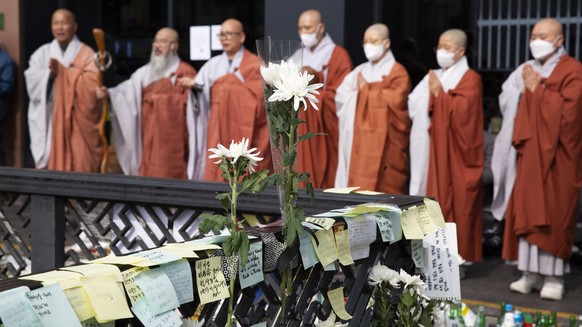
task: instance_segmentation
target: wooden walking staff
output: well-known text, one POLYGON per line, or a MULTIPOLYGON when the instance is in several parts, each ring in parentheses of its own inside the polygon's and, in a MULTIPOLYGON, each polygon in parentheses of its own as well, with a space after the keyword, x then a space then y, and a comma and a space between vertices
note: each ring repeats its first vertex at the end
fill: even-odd
MULTIPOLYGON (((94 60, 96 65, 100 72, 97 79, 98 87, 103 87, 103 74, 110 66, 112 62, 112 59, 110 55, 105 49, 105 42, 103 30, 94 27, 93 33, 97 46, 98 50, 95 54, 94 60)), ((109 153, 109 146, 105 132, 105 126, 108 115, 108 103, 107 98, 103 100, 102 114, 99 129, 99 135, 104 147, 103 157, 101 161, 100 170, 101 173, 106 173, 109 153)))

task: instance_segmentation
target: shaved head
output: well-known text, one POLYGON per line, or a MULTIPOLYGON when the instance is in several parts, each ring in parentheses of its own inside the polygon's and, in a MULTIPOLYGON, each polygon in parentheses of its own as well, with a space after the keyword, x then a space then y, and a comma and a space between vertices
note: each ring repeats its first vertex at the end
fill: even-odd
POLYGON ((563 28, 561 22, 556 19, 552 18, 546 18, 537 22, 534 27, 534 31, 537 27, 542 27, 546 29, 547 31, 552 32, 555 36, 564 34, 563 33, 563 28))
POLYGON ((221 26, 224 27, 228 27, 229 30, 233 32, 243 32, 243 25, 239 20, 230 18, 224 21, 221 26))
POLYGON ((310 9, 303 12, 302 13, 299 18, 299 22, 303 19, 308 20, 313 23, 315 24, 322 23, 323 21, 320 11, 314 9, 310 9))
POLYGON ((467 43, 467 37, 464 31, 463 31, 459 29, 451 29, 447 30, 441 34, 441 38, 446 38, 451 40, 456 46, 461 47, 466 47, 467 43))
POLYGON ((52 20, 55 20, 55 17, 62 17, 67 21, 70 23, 76 23, 76 18, 74 14, 70 11, 68 9, 60 8, 62 9, 58 9, 53 13, 52 18, 52 20))
POLYGON ((387 26, 384 24, 378 23, 370 26, 366 29, 365 34, 366 35, 368 34, 375 37, 384 40, 382 39, 387 39, 390 37, 389 34, 389 30, 387 26))
POLYGON ((238 53, 243 46, 246 39, 246 34, 245 36, 243 25, 240 21, 236 19, 231 18, 226 20, 221 24, 220 41, 224 51, 228 56, 231 60, 238 53))
POLYGON ((158 38, 158 37, 167 39, 170 42, 176 42, 176 44, 179 40, 179 37, 177 31, 172 28, 166 27, 164 27, 159 30, 156 34, 156 38, 158 38))

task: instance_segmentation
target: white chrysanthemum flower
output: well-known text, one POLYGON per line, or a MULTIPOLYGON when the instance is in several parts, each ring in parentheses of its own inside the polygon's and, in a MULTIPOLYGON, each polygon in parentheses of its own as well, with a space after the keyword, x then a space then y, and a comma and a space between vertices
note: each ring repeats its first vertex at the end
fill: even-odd
POLYGON ((400 275, 401 282, 404 283, 404 288, 408 288, 409 286, 415 291, 419 293, 422 293, 425 284, 420 277, 421 276, 416 275, 412 276, 402 269, 401 268, 399 276, 400 275))
POLYGON ((239 158, 244 157, 248 159, 248 165, 247 167, 250 173, 255 172, 254 167, 259 164, 256 162, 263 160, 263 158, 258 156, 260 152, 252 153, 258 149, 254 148, 248 149, 249 143, 249 139, 243 138, 241 142, 236 142, 232 141, 228 149, 222 145, 218 144, 217 148, 212 148, 207 151, 214 153, 209 156, 210 159, 219 158, 219 160, 213 163, 218 164, 222 163, 222 158, 225 157, 230 161, 232 165, 235 165, 239 158))
POLYGON ((295 112, 299 109, 299 105, 303 104, 305 111, 307 108, 306 98, 310 102, 313 107, 318 110, 316 103, 319 102, 315 96, 320 93, 316 90, 322 87, 323 83, 318 83, 309 85, 309 82, 315 77, 306 72, 300 73, 293 73, 291 70, 287 72, 280 70, 280 79, 274 81, 273 87, 275 89, 273 94, 269 97, 268 101, 272 102, 277 101, 287 101, 293 98, 294 108, 295 112))
POLYGON ((218 158, 220 160, 218 160, 213 163, 218 164, 222 163, 222 158, 225 157, 229 158, 231 155, 230 150, 225 147, 221 144, 217 144, 217 148, 212 148, 208 149, 208 151, 214 153, 209 156, 210 159, 214 159, 218 158))
POLYGON ((399 273, 391 269, 386 266, 378 264, 371 269, 368 279, 371 286, 374 286, 383 282, 389 282, 393 287, 397 288, 399 287, 400 279, 399 273))
POLYGON ((287 76, 290 74, 297 74, 301 71, 301 66, 293 62, 293 60, 285 61, 282 60, 280 64, 268 62, 268 66, 261 66, 260 69, 261 75, 265 83, 273 88, 276 80, 282 79, 282 76, 287 76))
POLYGON ((232 141, 229 148, 232 160, 231 161, 234 166, 240 157, 244 157, 249 160, 248 167, 249 172, 254 172, 254 167, 259 164, 256 162, 263 160, 263 158, 258 156, 260 152, 252 153, 258 149, 254 148, 249 149, 249 139, 243 138, 241 142, 235 143, 237 142, 232 141))

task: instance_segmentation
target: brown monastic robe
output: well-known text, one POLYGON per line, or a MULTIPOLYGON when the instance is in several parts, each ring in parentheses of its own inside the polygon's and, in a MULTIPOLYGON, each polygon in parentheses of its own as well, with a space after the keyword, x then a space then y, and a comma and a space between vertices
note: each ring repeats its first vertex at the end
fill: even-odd
POLYGON ((98 172, 103 152, 103 146, 99 137, 99 127, 102 111, 102 102, 97 100, 95 93, 97 86, 97 78, 98 70, 93 61, 94 51, 83 43, 71 67, 66 67, 59 63, 58 71, 53 83, 54 101, 51 153, 48 164, 48 170, 87 172, 98 172))
POLYGON ((408 149, 411 124, 407 109, 407 97, 410 91, 410 79, 404 67, 396 62, 389 76, 384 76, 381 82, 369 83, 359 91, 354 124, 354 134, 350 164, 348 185, 359 186, 363 189, 394 194, 407 194, 409 171, 409 153, 408 149))
POLYGON ((510 260, 517 259, 518 237, 523 237, 528 242, 553 255, 569 261, 575 236, 576 212, 582 181, 582 65, 574 58, 564 54, 550 76, 541 82, 532 93, 528 88, 522 96, 516 116, 513 137, 513 144, 517 151, 517 169, 515 185, 507 208, 506 217, 503 257, 510 260))
POLYGON ((431 115, 431 125, 429 129, 430 139, 430 154, 427 187, 427 194, 434 197, 439 202, 446 221, 456 223, 458 240, 459 253, 466 261, 478 261, 482 259, 482 196, 481 192, 484 163, 483 132, 482 86, 480 76, 474 71, 469 68, 456 87, 445 93, 442 89, 436 99, 431 93, 429 103, 429 115, 431 115))
POLYGON ((317 91, 321 94, 316 97, 319 101, 317 111, 309 105, 306 111, 299 109, 299 118, 307 122, 298 126, 298 136, 304 135, 308 132, 325 133, 325 136, 316 136, 306 141, 299 142, 297 160, 297 172, 309 172, 311 182, 315 188, 329 188, 334 186, 336 172, 338 160, 338 150, 339 128, 335 100, 336 90, 340 85, 345 77, 353 68, 352 62, 346 50, 336 44, 328 63, 321 71, 317 72, 317 79, 325 83, 324 87, 317 91))
MULTIPOLYGON (((273 172, 272 164, 269 133, 260 72, 259 58, 245 48, 239 70, 244 79, 244 83, 233 73, 225 75, 215 81, 212 86, 210 99, 211 107, 208 129, 207 144, 208 148, 216 148, 219 143, 228 148, 232 141, 239 142, 244 138, 249 138, 249 148, 257 148, 263 160, 258 162, 257 170, 268 169, 273 172)), ((222 173, 214 163, 216 159, 207 159, 205 174, 205 180, 224 181, 222 173)))
POLYGON ((194 78, 196 74, 195 69, 185 62, 180 62, 174 76, 160 79, 147 85, 143 90, 141 126, 142 142, 142 154, 139 175, 142 176, 186 179, 189 150, 189 135, 187 125, 187 105, 189 90, 172 83, 172 77, 178 79, 184 77, 194 78))

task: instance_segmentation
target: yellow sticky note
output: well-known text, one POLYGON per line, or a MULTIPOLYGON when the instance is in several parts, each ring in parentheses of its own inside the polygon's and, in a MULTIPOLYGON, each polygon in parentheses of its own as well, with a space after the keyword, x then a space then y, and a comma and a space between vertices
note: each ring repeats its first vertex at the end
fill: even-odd
POLYGON ((354 193, 365 195, 380 195, 385 194, 385 193, 373 191, 365 190, 361 190, 363 191, 357 191, 354 193))
POLYGON ((55 271, 51 271, 43 273, 25 276, 20 277, 19 279, 29 280, 33 280, 41 282, 45 286, 57 283, 61 282, 59 281, 78 280, 82 275, 77 272, 66 271, 56 270, 55 271))
POLYGON ((417 221, 416 217, 418 210, 416 206, 413 206, 402 212, 401 219, 401 226, 406 239, 410 240, 415 239, 423 239, 424 235, 417 221))
POLYGON ((435 225, 428 212, 427 209, 426 205, 421 205, 417 207, 417 211, 416 218, 419 226, 424 235, 430 234, 434 232, 439 227, 435 225))
POLYGON ((76 287, 64 290, 64 292, 75 313, 80 321, 84 321, 94 317, 95 316, 95 312, 89 299, 84 289, 80 287, 76 287))
POLYGON ((92 304, 95 313, 95 317, 98 322, 106 322, 108 321, 133 317, 133 316, 127 304, 125 295, 119 287, 116 280, 115 276, 110 275, 108 276, 103 276, 81 277, 81 281, 83 288, 86 292, 92 304))
POLYGON ((344 194, 348 194, 355 190, 359 189, 361 187, 348 187, 344 188, 329 188, 324 190, 323 192, 329 193, 344 194))
POLYGON ((170 243, 160 248, 162 251, 176 255, 183 258, 198 258, 198 255, 191 250, 187 248, 178 246, 176 244, 178 243, 170 243))
POLYGON ((90 261, 92 263, 108 264, 125 265, 132 265, 136 263, 145 260, 142 258, 131 256, 116 256, 112 254, 110 254, 110 255, 90 261))
POLYGON ((203 243, 192 241, 188 241, 190 242, 178 243, 172 243, 172 246, 190 250, 191 251, 203 251, 208 250, 221 249, 221 246, 215 244, 207 243, 203 243))
POLYGON ((311 239, 312 243, 320 262, 324 267, 328 265, 338 259, 338 256, 333 233, 333 230, 327 230, 323 229, 316 232, 315 234, 319 243, 318 246, 315 241, 312 237, 311 239))
POLYGON ((317 225, 322 227, 325 229, 330 229, 334 224, 336 222, 335 219, 330 218, 318 217, 306 217, 305 221, 310 222, 317 225))
POLYGON ((144 297, 144 294, 134 280, 135 276, 143 271, 150 270, 146 267, 133 267, 122 272, 123 281, 124 287, 125 285, 125 290, 129 298, 132 305, 133 305, 140 299, 144 297))
POLYGON ((337 250, 339 261, 341 264, 345 266, 353 264, 354 262, 350 252, 349 232, 341 226, 340 226, 336 232, 335 235, 337 250))
POLYGON ((345 216, 352 216, 350 217, 361 215, 367 213, 372 213, 382 211, 386 209, 380 206, 376 206, 358 205, 353 209, 345 214, 345 216))
POLYGON ((205 304, 227 298, 229 297, 229 291, 222 269, 222 261, 221 257, 212 257, 212 258, 196 261, 196 277, 197 288, 201 304, 205 304))
POLYGON ((334 311, 339 318, 343 320, 350 320, 352 317, 345 309, 344 295, 343 291, 344 287, 340 287, 333 290, 328 291, 327 295, 330 301, 332 307, 334 311))
POLYGON ((114 265, 104 264, 84 264, 86 265, 72 266, 61 268, 63 270, 72 271, 81 273, 84 277, 95 276, 114 276, 117 282, 122 282, 123 280, 121 273, 118 267, 114 265))
POLYGON ((437 226, 441 228, 445 228, 446 227, 444 218, 442 214, 442 211, 438 202, 434 200, 428 198, 424 198, 424 202, 427 208, 428 213, 433 221, 437 226))
POLYGON ((243 217, 249 226, 253 227, 258 226, 259 222, 256 216, 257 215, 246 214, 242 214, 243 217))

